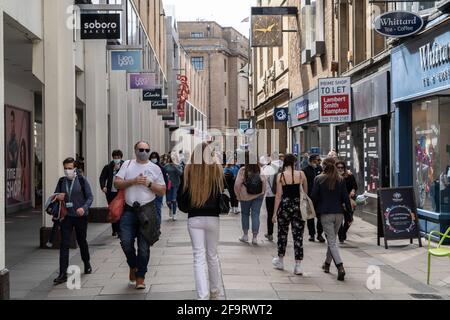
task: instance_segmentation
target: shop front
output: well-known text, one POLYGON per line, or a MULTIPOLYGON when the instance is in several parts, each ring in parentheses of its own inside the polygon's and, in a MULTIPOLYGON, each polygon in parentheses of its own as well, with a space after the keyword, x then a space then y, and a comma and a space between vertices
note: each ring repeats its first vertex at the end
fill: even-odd
POLYGON ((392 100, 396 107, 395 118, 397 130, 396 135, 395 179, 398 186, 414 186, 422 231, 428 233, 434 230, 445 231, 450 224, 450 77, 450 21, 448 18, 439 24, 427 29, 423 34, 394 49, 392 53, 392 100))
POLYGON ((321 125, 319 122, 319 93, 317 88, 305 94, 304 95, 293 100, 289 104, 289 126, 291 130, 292 138, 292 148, 293 152, 302 155, 306 153, 311 154, 318 154, 325 158, 331 148, 331 144, 330 125, 326 124, 321 125))
POLYGON ((364 219, 372 223, 377 224, 377 189, 390 186, 390 125, 388 88, 389 78, 389 73, 386 68, 352 84, 353 100, 352 116, 353 122, 341 125, 336 128, 336 144, 340 159, 345 161, 349 169, 355 177, 358 185, 358 195, 365 195, 368 200, 367 205, 360 207, 357 213, 364 219))

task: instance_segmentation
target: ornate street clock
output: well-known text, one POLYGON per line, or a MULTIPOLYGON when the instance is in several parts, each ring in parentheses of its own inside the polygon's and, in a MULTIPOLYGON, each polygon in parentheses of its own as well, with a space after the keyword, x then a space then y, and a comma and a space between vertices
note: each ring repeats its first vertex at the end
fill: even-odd
POLYGON ((252 15, 252 47, 279 47, 283 45, 283 37, 282 28, 283 16, 279 15, 252 15))

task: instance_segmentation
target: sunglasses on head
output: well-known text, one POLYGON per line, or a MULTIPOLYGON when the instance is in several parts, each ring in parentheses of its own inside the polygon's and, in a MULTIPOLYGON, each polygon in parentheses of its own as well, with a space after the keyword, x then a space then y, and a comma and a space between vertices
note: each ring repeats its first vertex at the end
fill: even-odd
POLYGON ((142 153, 143 152, 150 153, 151 150, 149 149, 138 149, 138 151, 142 153))

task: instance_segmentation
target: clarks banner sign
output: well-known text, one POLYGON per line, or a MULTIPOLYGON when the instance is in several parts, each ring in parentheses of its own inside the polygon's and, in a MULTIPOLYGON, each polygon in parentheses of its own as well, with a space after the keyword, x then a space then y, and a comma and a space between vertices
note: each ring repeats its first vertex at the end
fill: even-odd
POLYGON ((388 12, 377 17, 374 21, 373 26, 376 31, 381 34, 388 37, 400 38, 412 35, 420 31, 424 25, 424 21, 420 16, 410 12, 402 11, 391 11, 393 12, 388 12))
POLYGON ((81 29, 81 40, 87 40, 91 39, 95 40, 102 39, 120 39, 121 24, 120 23, 120 14, 89 14, 83 13, 80 15, 81 29))

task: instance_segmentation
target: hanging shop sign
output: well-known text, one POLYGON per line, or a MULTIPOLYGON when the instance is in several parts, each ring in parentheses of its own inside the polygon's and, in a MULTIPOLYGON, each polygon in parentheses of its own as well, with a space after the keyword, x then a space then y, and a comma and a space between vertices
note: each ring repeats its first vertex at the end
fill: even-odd
POLYGON ((373 26, 375 31, 384 36, 397 38, 406 37, 418 33, 422 29, 424 25, 424 20, 418 15, 410 12, 402 11, 392 11, 383 14, 374 19, 373 26))
POLYGON ((185 117, 185 108, 190 92, 187 76, 183 75, 177 75, 177 80, 179 83, 179 87, 177 97, 177 111, 178 115, 181 119, 185 117))
POLYGON ((162 89, 154 89, 150 90, 143 90, 143 101, 161 101, 162 99, 162 89))
POLYGON ((107 40, 120 39, 121 33, 121 18, 120 14, 103 14, 81 13, 80 16, 81 27, 80 34, 82 40, 107 40))
POLYGON ((275 122, 288 122, 288 116, 289 110, 287 107, 283 107, 281 108, 275 108, 274 111, 274 118, 275 122))
POLYGON ((111 65, 113 71, 130 71, 134 72, 142 70, 141 59, 141 51, 111 51, 111 65))
POLYGON ((341 77, 339 78, 327 78, 319 79, 319 92, 320 114, 320 123, 342 123, 351 122, 351 77, 341 77))
POLYGON ((163 100, 153 101, 151 103, 151 108, 152 110, 156 110, 167 109, 168 105, 168 100, 166 99, 161 99, 163 100))
POLYGON ((154 73, 131 73, 130 76, 130 89, 136 89, 149 90, 154 89, 156 81, 156 78, 154 73))
POLYGON ((250 121, 247 119, 240 119, 239 122, 239 130, 241 130, 241 132, 245 132, 247 130, 251 127, 250 125, 250 121))
POLYGON ((407 187, 405 188, 401 188, 379 189, 378 194, 378 245, 380 245, 380 238, 384 238, 385 244, 385 248, 388 249, 388 240, 409 240, 418 239, 420 247, 422 247, 419 222, 417 211, 414 188, 412 187, 407 187))

